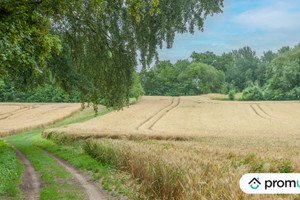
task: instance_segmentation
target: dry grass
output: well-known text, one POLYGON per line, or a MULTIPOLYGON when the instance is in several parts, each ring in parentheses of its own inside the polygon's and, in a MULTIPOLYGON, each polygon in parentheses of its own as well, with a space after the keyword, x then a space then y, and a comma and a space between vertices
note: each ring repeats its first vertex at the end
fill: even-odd
POLYGON ((44 127, 55 123, 69 117, 76 112, 80 110, 80 104, 74 103, 71 104, 63 103, 6 103, 0 103, 0 137, 6 136, 21 132, 35 129, 44 127))

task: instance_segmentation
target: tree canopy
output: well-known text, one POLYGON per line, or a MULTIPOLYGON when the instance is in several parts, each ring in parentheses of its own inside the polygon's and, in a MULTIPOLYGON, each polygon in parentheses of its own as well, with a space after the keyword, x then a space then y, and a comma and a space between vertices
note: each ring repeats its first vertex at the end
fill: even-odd
POLYGON ((68 85, 80 91, 82 101, 88 101, 97 104, 100 97, 105 99, 105 105, 119 108, 126 104, 133 81, 133 72, 137 63, 137 52, 140 52, 140 61, 144 68, 151 63, 153 59, 157 57, 157 47, 162 47, 164 41, 170 49, 176 33, 192 32, 196 29, 203 30, 205 16, 220 12, 223 5, 223 0, 149 0, 145 1, 139 0, 114 0, 110 1, 100 0, 69 0, 5 0, 0 3, 0 45, 0 72, 1 76, 10 78, 16 87, 23 89, 33 88, 43 83, 46 76, 66 89, 68 83, 76 83, 68 85), (64 63, 68 63, 67 67, 58 67, 55 63, 49 66, 48 61, 53 53, 61 51, 61 55, 55 58, 64 63), (68 76, 65 75, 64 71, 68 69, 68 76))

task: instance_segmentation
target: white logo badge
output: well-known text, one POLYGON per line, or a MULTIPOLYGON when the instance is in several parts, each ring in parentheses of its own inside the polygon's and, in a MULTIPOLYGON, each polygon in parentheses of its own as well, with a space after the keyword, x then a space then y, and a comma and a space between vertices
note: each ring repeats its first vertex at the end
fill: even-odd
POLYGON ((240 187, 243 192, 250 194, 300 194, 300 174, 298 173, 250 173, 242 176, 240 180, 240 187))

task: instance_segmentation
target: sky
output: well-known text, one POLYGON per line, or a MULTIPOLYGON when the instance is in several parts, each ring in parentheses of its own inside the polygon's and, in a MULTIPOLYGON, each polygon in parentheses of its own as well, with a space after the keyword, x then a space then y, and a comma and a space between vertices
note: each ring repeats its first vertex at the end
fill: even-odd
POLYGON ((229 52, 233 50, 248 46, 255 50, 258 56, 262 56, 264 51, 271 50, 275 52, 283 46, 294 46, 300 43, 300 0, 224 0, 224 4, 223 13, 217 14, 211 17, 209 16, 204 22, 204 32, 196 31, 193 35, 189 33, 181 34, 177 34, 172 49, 163 48, 158 50, 160 60, 169 60, 174 64, 177 60, 189 58, 193 51, 200 52, 211 51, 219 55, 225 52, 229 52))

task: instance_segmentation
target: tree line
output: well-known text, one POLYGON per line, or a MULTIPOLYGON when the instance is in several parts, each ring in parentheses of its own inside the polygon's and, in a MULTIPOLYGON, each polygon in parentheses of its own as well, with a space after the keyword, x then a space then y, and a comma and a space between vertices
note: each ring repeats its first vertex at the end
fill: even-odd
POLYGON ((169 61, 164 61, 158 62, 155 66, 148 70, 143 69, 140 73, 142 84, 145 91, 146 95, 168 95, 172 96, 185 95, 196 95, 210 93, 218 93, 227 94, 231 93, 233 99, 235 92, 243 92, 242 99, 245 100, 289 100, 300 99, 300 44, 293 48, 287 47, 283 47, 276 52, 268 51, 264 52, 262 56, 258 57, 255 51, 247 46, 221 55, 217 55, 209 51, 201 53, 193 52, 189 59, 184 60, 180 60, 173 64, 169 61))

